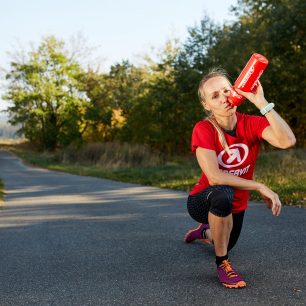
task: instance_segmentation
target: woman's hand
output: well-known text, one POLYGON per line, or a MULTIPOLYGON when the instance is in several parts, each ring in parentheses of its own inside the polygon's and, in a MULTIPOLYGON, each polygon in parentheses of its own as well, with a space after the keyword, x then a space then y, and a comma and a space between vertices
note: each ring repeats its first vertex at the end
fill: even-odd
POLYGON ((238 93, 246 98, 252 103, 259 109, 261 109, 267 105, 268 103, 265 98, 264 96, 264 92, 260 82, 258 80, 256 83, 256 89, 252 92, 245 92, 235 88, 235 89, 238 93))
POLYGON ((261 194, 261 195, 267 206, 267 208, 271 209, 273 215, 278 216, 280 215, 282 205, 277 194, 270 189, 266 186, 262 184, 260 188, 258 190, 261 194))

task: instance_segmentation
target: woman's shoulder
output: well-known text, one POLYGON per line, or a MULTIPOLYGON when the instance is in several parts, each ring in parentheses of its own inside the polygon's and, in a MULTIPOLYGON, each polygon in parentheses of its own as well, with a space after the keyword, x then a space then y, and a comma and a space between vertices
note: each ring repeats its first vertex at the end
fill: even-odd
POLYGON ((263 116, 258 115, 254 115, 242 113, 236 112, 237 120, 248 120, 248 121, 261 119, 263 116))
POLYGON ((264 116, 260 115, 253 115, 240 113, 236 113, 237 115, 237 123, 238 121, 237 127, 240 131, 241 129, 245 132, 249 133, 249 135, 259 135, 259 139, 261 136, 263 129, 269 125, 268 121, 264 116))
POLYGON ((203 120, 197 122, 194 126, 194 128, 198 127, 197 128, 209 127, 211 125, 207 119, 208 118, 206 118, 202 119, 203 120))
POLYGON ((211 123, 206 119, 208 118, 206 118, 202 119, 203 120, 197 122, 194 126, 193 131, 209 131, 209 132, 213 131, 213 127, 211 123))

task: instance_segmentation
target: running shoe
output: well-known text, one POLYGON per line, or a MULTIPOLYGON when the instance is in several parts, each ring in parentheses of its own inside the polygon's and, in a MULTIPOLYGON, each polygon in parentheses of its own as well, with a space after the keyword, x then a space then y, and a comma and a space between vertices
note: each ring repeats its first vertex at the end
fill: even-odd
POLYGON ((209 225, 207 224, 201 224, 195 229, 189 230, 185 236, 184 239, 185 242, 188 243, 192 242, 197 239, 206 244, 211 244, 210 240, 208 239, 203 238, 202 235, 203 230, 209 229, 209 225))
POLYGON ((229 261, 230 260, 225 260, 218 266, 217 271, 217 273, 220 281, 222 285, 228 288, 242 288, 246 287, 246 282, 239 275, 234 269, 229 261))

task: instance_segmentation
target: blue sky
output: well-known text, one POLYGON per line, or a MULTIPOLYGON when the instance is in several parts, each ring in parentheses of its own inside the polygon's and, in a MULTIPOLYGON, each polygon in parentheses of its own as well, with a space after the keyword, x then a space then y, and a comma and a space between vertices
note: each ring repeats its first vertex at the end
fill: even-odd
POLYGON ((103 69, 107 70, 110 65, 123 59, 128 59, 137 64, 137 60, 140 55, 150 52, 151 48, 160 49, 168 39, 179 38, 182 42, 187 34, 187 28, 198 24, 202 17, 207 13, 214 21, 222 23, 234 18, 229 12, 229 7, 237 2, 236 0, 156 0, 152 1, 142 0, 30 0, 6 0, 1 2, 0 35, 1 39, 0 50, 0 68, 7 68, 10 58, 6 52, 14 52, 19 48, 29 50, 30 43, 37 45, 45 35, 53 35, 66 41, 80 33, 85 37, 87 46, 95 48, 92 56, 99 59, 103 69))

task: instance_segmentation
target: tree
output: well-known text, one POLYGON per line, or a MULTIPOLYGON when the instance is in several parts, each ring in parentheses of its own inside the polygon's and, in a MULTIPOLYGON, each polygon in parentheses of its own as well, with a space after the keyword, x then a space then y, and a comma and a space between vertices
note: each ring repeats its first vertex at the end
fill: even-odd
POLYGON ((276 102, 276 110, 287 120, 297 136, 297 144, 300 146, 306 146, 306 132, 304 127, 306 119, 306 106, 304 102, 306 93, 306 81, 305 77, 306 63, 306 2, 302 0, 240 0, 237 7, 234 10, 242 23, 244 21, 244 27, 249 27, 248 38, 249 44, 253 49, 263 53, 270 61, 268 68, 264 76, 264 85, 266 97, 270 100, 276 102))
MULTIPOLYGON (((232 83, 236 79, 252 53, 261 53, 269 59, 269 65, 261 78, 262 83, 265 90, 265 95, 268 100, 276 102, 276 109, 292 127, 297 137, 297 145, 306 146, 306 131, 304 127, 306 119, 306 106, 304 102, 306 94, 306 81, 305 77, 306 63, 306 43, 305 39, 306 33, 306 2, 302 0, 239 0, 237 5, 232 8, 238 19, 230 24, 225 24, 221 27, 213 26, 207 17, 204 17, 199 26, 190 29, 189 34, 177 64, 178 86, 187 96, 191 97, 193 80, 199 79, 210 67, 220 66, 228 70, 232 83)), ((243 103, 238 109, 243 111, 259 113, 251 103, 243 103)))
POLYGON ((157 149, 163 153, 170 154, 175 154, 180 153, 185 139, 182 135, 182 130, 184 130, 184 113, 182 113, 182 106, 176 86, 175 77, 175 60, 179 50, 175 42, 168 41, 162 53, 160 61, 156 62, 149 60, 150 64, 146 68, 146 72, 138 94, 133 100, 133 106, 128 115, 126 124, 123 129, 126 138, 133 142, 148 144, 153 148, 157 149))
POLYGON ((135 102, 138 96, 142 91, 141 87, 144 82, 145 76, 144 69, 135 67, 135 66, 124 60, 121 63, 117 63, 111 66, 109 73, 100 73, 91 69, 83 74, 82 78, 82 82, 87 95, 91 102, 86 116, 87 128, 85 135, 85 139, 91 141, 109 141, 120 140, 127 141, 129 135, 125 134, 126 129, 121 130, 125 124, 133 110, 135 102))
POLYGON ((88 104, 88 99, 85 92, 81 92, 81 84, 79 80, 81 69, 78 63, 70 59, 64 49, 64 42, 56 39, 54 36, 44 38, 37 50, 31 51, 28 55, 28 59, 24 61, 13 61, 10 65, 10 70, 6 76, 8 83, 8 87, 3 98, 13 104, 7 109, 11 116, 10 123, 14 125, 21 124, 22 128, 18 131, 26 136, 25 137, 47 149, 53 149, 57 146, 62 146, 67 145, 71 142, 80 140, 82 136, 82 131, 81 127, 84 123, 84 117, 88 104))

